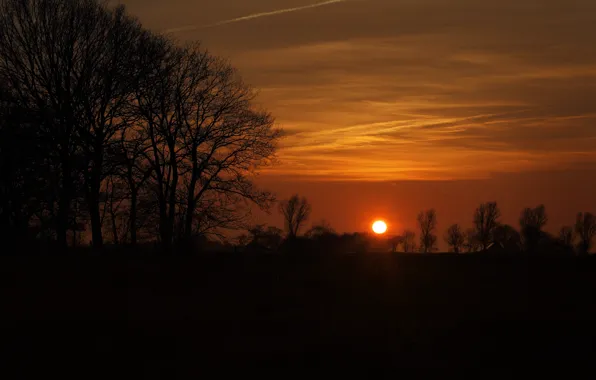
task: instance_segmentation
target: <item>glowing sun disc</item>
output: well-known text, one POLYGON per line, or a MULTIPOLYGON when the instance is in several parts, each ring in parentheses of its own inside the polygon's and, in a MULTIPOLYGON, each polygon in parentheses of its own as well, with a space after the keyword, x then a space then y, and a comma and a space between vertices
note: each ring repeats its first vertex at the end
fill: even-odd
POLYGON ((372 226, 372 229, 374 233, 379 234, 384 234, 387 230, 387 224, 383 221, 375 221, 372 226))

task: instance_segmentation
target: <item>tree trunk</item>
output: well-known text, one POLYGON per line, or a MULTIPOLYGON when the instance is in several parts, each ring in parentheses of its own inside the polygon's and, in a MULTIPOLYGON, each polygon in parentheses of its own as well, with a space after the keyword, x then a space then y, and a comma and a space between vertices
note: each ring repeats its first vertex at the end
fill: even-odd
POLYGON ((137 194, 135 189, 131 193, 131 198, 129 223, 131 243, 133 245, 137 245, 137 221, 136 223, 137 215, 137 194))
POLYGON ((192 197, 189 197, 187 204, 187 208, 186 213, 184 231, 184 235, 186 239, 190 239, 192 236, 192 225, 194 217, 194 199, 189 199, 192 197))
MULTIPOLYGON (((174 227, 176 219, 176 193, 173 189, 170 195, 168 210, 169 212, 167 222, 166 224, 168 241, 169 241, 168 245, 172 244, 174 233, 174 227)), ((175 189, 175 187, 171 188, 175 189)))
POLYGON ((67 236, 67 232, 69 228, 68 222, 70 211, 70 203, 72 196, 72 192, 71 190, 73 186, 71 175, 70 157, 63 152, 61 159, 62 169, 62 187, 59 199, 59 208, 56 223, 56 231, 58 244, 61 249, 65 249, 68 247, 67 236))
POLYGON ((176 193, 178 181, 177 163, 175 154, 176 148, 175 144, 172 141, 169 145, 170 152, 170 162, 172 173, 172 180, 170 188, 169 198, 168 203, 169 212, 167 221, 166 225, 166 229, 168 240, 167 246, 171 246, 172 241, 173 239, 174 227, 176 216, 176 193))
POLYGON ((195 202, 194 193, 196 185, 196 179, 193 174, 193 176, 189 185, 187 203, 186 217, 185 224, 185 238, 190 239, 192 235, 192 224, 194 215, 195 207, 195 202))
POLYGON ((160 196, 159 202, 160 214, 159 228, 161 243, 165 248, 169 248, 171 244, 171 235, 169 234, 168 223, 167 202, 164 196, 160 196))
POLYGON ((119 243, 118 235, 118 231, 115 216, 115 214, 112 209, 111 212, 111 219, 112 225, 113 243, 116 245, 120 244, 119 243))
POLYGON ((96 198, 95 194, 91 194, 88 198, 90 218, 92 230, 92 235, 93 247, 98 248, 103 248, 103 239, 101 221, 101 215, 99 210, 99 206, 98 195, 96 198))
POLYGON ((185 238, 190 239, 192 235, 192 224, 194 215, 195 207, 195 190, 198 178, 199 173, 198 169, 197 150, 198 146, 196 144, 192 144, 191 155, 192 164, 192 168, 191 179, 188 188, 186 217, 184 229, 185 238))
POLYGON ((92 170, 89 177, 86 178, 87 200, 90 216, 92 234, 93 246, 100 249, 103 248, 103 240, 101 215, 99 205, 101 178, 101 172, 103 163, 102 160, 102 152, 101 147, 96 147, 94 153, 92 170))
POLYGON ((102 226, 101 215, 99 207, 99 195, 100 191, 98 183, 96 186, 94 179, 92 178, 87 185, 86 198, 89 211, 92 233, 92 244, 94 248, 103 248, 103 243, 102 226))

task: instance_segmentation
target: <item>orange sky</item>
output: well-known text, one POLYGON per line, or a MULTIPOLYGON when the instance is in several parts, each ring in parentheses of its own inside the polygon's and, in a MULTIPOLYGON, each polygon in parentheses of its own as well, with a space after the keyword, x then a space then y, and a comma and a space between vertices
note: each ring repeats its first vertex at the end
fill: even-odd
MULTIPOLYGON (((473 209, 481 200, 501 200, 505 221, 515 223, 521 207, 545 203, 551 215, 550 230, 572 222, 577 211, 596 210, 596 70, 596 3, 592 0, 346 0, 315 7, 317 0, 124 0, 130 12, 138 16, 147 28, 167 32, 181 41, 201 40, 213 53, 230 58, 247 82, 260 89, 259 104, 274 114, 287 133, 279 153, 280 164, 264 172, 258 181, 284 197, 297 190, 312 199, 315 219, 325 218, 341 232, 366 228, 370 218, 377 216, 393 221, 393 228, 414 227, 416 213, 423 207, 437 207, 441 229, 456 221, 469 225, 473 209), (243 17, 236 22, 220 23, 243 17)), ((278 216, 265 217, 266 222, 281 224, 278 216)))

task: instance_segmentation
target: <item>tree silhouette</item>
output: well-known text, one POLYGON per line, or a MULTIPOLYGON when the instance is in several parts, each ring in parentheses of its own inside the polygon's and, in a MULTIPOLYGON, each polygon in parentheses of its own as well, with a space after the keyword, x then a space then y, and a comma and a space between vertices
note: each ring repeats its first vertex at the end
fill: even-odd
POLYGON ((467 229, 465 233, 465 241, 464 246, 465 250, 469 253, 476 252, 480 249, 481 245, 479 241, 478 236, 476 230, 472 228, 473 229, 467 229))
POLYGON ((309 217, 311 212, 311 206, 305 197, 300 198, 298 194, 294 194, 290 199, 280 202, 279 209, 284 218, 286 229, 288 234, 288 238, 294 238, 297 236, 300 229, 309 217))
POLYGON ((535 208, 525 208, 522 212, 520 218, 521 233, 525 250, 529 252, 535 252, 543 234, 542 229, 547 223, 548 219, 544 205, 540 205, 535 208))
POLYGON ((507 224, 500 224, 493 230, 493 242, 502 246, 510 251, 519 251, 522 243, 520 233, 513 227, 507 224))
POLYGON ((436 211, 433 209, 431 209, 426 211, 419 214, 417 218, 418 224, 421 232, 420 239, 420 248, 421 252, 425 253, 429 253, 435 251, 437 242, 437 237, 434 233, 436 229, 437 223, 436 211))
MULTIPOLYGON (((84 215, 74 215, 82 204, 91 226, 93 246, 102 247, 104 229, 111 232, 113 242, 129 239, 136 244, 138 230, 159 231, 159 240, 168 246, 174 240, 242 226, 253 204, 265 210, 275 201, 271 194, 255 187, 251 179, 255 171, 271 162, 281 133, 268 113, 253 106, 255 92, 243 82, 233 67, 196 45, 180 47, 169 40, 143 29, 136 19, 128 16, 123 6, 111 7, 95 0, 5 0, 0 3, 0 106, 2 137, 19 142, 31 139, 31 151, 37 158, 23 156, 36 174, 45 183, 43 196, 24 195, 19 214, 15 205, 9 212, 5 199, 19 200, 16 192, 3 191, 1 218, 4 224, 28 226, 33 220, 55 232, 61 246, 67 246, 66 232, 84 215), (25 198, 37 202, 24 212, 25 198), (17 120, 17 112, 28 119, 17 120)), ((22 178, 22 171, 7 160, 3 169, 22 178)), ((0 147, 3 159, 8 157, 9 147, 0 147)), ((14 187, 8 174, 5 189, 14 187)), ((29 151, 21 149, 21 156, 29 151)))
POLYGON ((336 234, 335 230, 331 227, 331 225, 324 220, 323 220, 318 223, 313 225, 305 234, 306 237, 311 238, 319 238, 328 235, 332 235, 336 234))
POLYGON ((404 237, 402 236, 393 236, 388 239, 388 242, 391 247, 391 249, 393 253, 397 252, 398 247, 403 244, 404 237))
POLYGON ((120 207, 127 209, 126 213, 128 225, 126 229, 129 236, 129 240, 132 245, 137 244, 138 238, 138 230, 143 226, 142 219, 139 218, 139 203, 140 199, 143 195, 143 191, 147 191, 147 184, 153 172, 152 168, 145 157, 149 149, 146 136, 142 135, 142 130, 133 123, 128 121, 125 125, 120 134, 119 139, 106 149, 107 161, 111 164, 109 181, 122 183, 121 191, 125 192, 126 201, 120 207))
POLYGON ((253 90, 241 82, 236 71, 226 62, 210 55, 198 46, 191 46, 185 50, 184 70, 188 70, 186 80, 194 85, 188 87, 185 96, 181 95, 176 98, 179 122, 184 126, 180 132, 182 153, 188 161, 188 184, 185 189, 186 199, 186 207, 185 236, 190 237, 195 213, 201 210, 200 204, 205 198, 216 198, 221 207, 225 204, 237 204, 246 199, 266 209, 273 200, 272 194, 256 189, 248 175, 260 166, 267 163, 275 152, 277 139, 280 135, 279 130, 273 129, 273 119, 270 114, 255 109, 251 104, 255 94, 253 90))
POLYGON ((144 33, 136 21, 125 14, 123 6, 110 9, 104 4, 93 0, 5 0, 0 6, 0 76, 7 81, 17 101, 31 112, 42 116, 37 131, 37 137, 46 143, 45 158, 59 181, 56 187, 58 207, 55 227, 60 244, 65 247, 72 202, 80 189, 85 196, 92 227, 93 243, 101 248, 102 242, 99 203, 101 182, 105 176, 105 163, 104 150, 120 127, 124 108, 129 98, 138 68, 133 58, 139 37, 144 33), (82 187, 77 186, 76 181, 81 181, 82 187))
POLYGON ((563 226, 559 231, 559 242, 564 246, 568 248, 573 248, 574 236, 574 231, 573 227, 567 226, 563 226))
POLYGON ((271 249, 278 249, 280 246, 283 240, 283 232, 284 231, 279 228, 273 226, 269 226, 266 231, 266 246, 271 249))
MULTIPOLYGON (((251 227, 248 231, 250 235, 250 241, 249 245, 254 248, 259 249, 264 249, 274 250, 279 248, 283 240, 283 231, 276 227, 270 226, 266 228, 262 224, 251 227)), ((242 238, 243 242, 247 241, 243 238, 242 238)))
POLYGON ((161 240, 168 245, 175 236, 189 238, 193 234, 237 224, 243 201, 247 200, 266 209, 273 200, 272 195, 255 187, 250 179, 251 173, 264 164, 273 156, 280 131, 273 128, 273 120, 269 114, 254 109, 251 102, 254 96, 252 90, 243 84, 232 67, 196 46, 178 48, 165 41, 156 40, 153 49, 158 52, 146 64, 154 67, 152 74, 142 79, 137 92, 136 112, 144 129, 142 134, 148 137, 149 152, 147 156, 152 169, 151 186, 154 192, 158 207, 161 240))
POLYGON ((591 213, 587 212, 585 213, 579 213, 576 220, 575 228, 575 232, 579 239, 578 248, 579 253, 583 255, 587 255, 589 253, 594 237, 596 234, 596 217, 591 213))
POLYGON ((449 246, 450 250, 456 253, 460 253, 462 250, 466 241, 466 237, 460 226, 457 224, 452 224, 448 229, 444 239, 449 246))
POLYGON ((486 250, 493 241, 493 233, 495 229, 499 224, 499 219, 501 214, 496 202, 488 202, 480 205, 476 210, 474 216, 474 221, 476 236, 481 246, 482 250, 486 250))
POLYGON ((20 105, 12 95, 10 89, 5 82, 0 82, 0 233, 3 242, 21 242, 34 237, 47 227, 46 219, 51 209, 47 205, 53 205, 52 178, 48 174, 52 172, 51 167, 45 159, 45 143, 37 138, 37 131, 40 120, 39 115, 30 113, 20 105), (31 228, 35 221, 37 229, 31 228))
POLYGON ((242 234, 236 238, 237 245, 241 247, 245 247, 246 245, 250 243, 251 240, 250 240, 249 236, 245 234, 242 234))
POLYGON ((416 236, 415 232, 409 230, 405 230, 407 231, 404 231, 403 237, 401 241, 404 253, 408 253, 415 252, 416 250, 416 236))
POLYGON ((84 70, 88 77, 84 94, 81 98, 81 103, 86 111, 80 125, 79 144, 85 158, 83 172, 86 199, 89 210, 94 246, 101 247, 103 243, 102 232, 102 224, 100 220, 100 191, 103 180, 110 174, 110 164, 106 159, 106 149, 114 143, 115 137, 125 127, 128 104, 132 97, 136 79, 145 68, 137 64, 136 56, 144 31, 136 20, 126 15, 124 8, 120 6, 111 11, 103 7, 97 9, 96 36, 85 43, 92 45, 88 50, 88 60, 94 62, 84 70))

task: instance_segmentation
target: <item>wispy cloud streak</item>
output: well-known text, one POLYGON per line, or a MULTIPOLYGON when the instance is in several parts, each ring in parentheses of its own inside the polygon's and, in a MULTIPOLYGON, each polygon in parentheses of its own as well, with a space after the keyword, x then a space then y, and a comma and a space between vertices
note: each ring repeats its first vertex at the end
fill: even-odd
POLYGON ((283 9, 267 12, 262 12, 227 20, 205 25, 191 25, 175 28, 165 30, 164 33, 169 34, 182 32, 195 30, 201 28, 207 28, 219 26, 227 24, 251 20, 253 19, 272 16, 304 10, 326 6, 348 1, 350 0, 329 0, 322 2, 303 6, 283 9))

